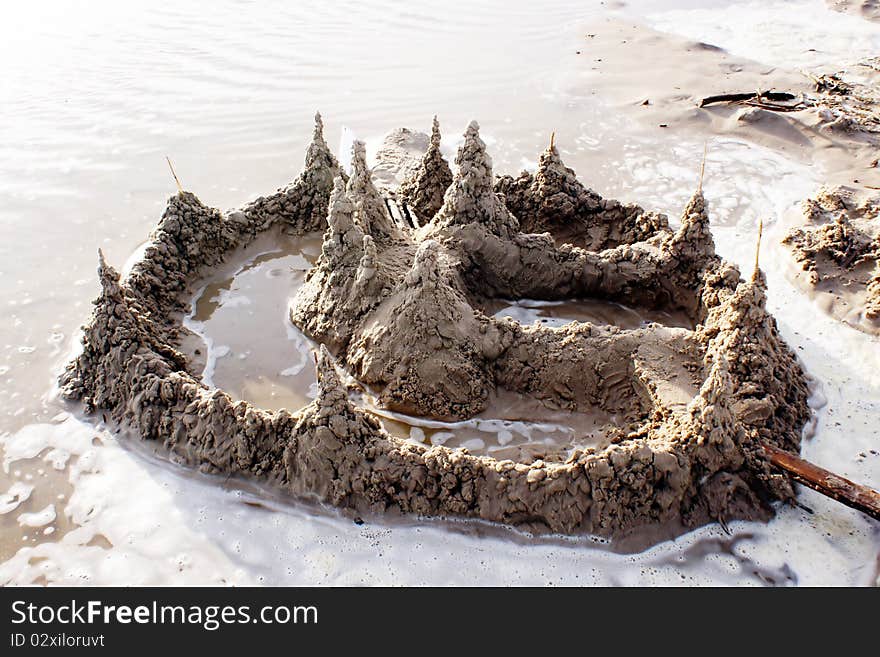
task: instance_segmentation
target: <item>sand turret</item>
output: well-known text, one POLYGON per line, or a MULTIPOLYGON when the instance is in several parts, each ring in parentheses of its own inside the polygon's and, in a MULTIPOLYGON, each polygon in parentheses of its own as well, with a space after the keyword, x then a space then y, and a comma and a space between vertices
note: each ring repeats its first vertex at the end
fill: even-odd
POLYGON ((330 150, 325 140, 323 133, 323 121, 320 113, 316 113, 312 139, 307 151, 305 159, 305 171, 331 170, 340 168, 337 160, 330 150))
POLYGON ((321 255, 302 286, 291 301, 290 314, 291 321, 316 340, 330 344, 335 349, 345 347, 360 315, 378 302, 389 285, 379 268, 376 239, 361 229, 363 213, 369 212, 369 194, 361 194, 361 206, 348 194, 354 174, 346 188, 340 176, 335 179, 327 220, 328 228, 324 235, 321 255))
POLYGON ((257 199, 232 216, 245 233, 255 234, 277 224, 286 232, 296 234, 322 229, 326 216, 328 203, 334 180, 338 175, 347 181, 347 177, 323 137, 323 121, 317 112, 311 142, 306 153, 304 169, 293 182, 271 195, 257 199))
POLYGON ((671 248, 682 258, 696 262, 715 254, 715 247, 710 228, 710 220, 706 202, 701 188, 692 195, 681 217, 681 225, 671 238, 671 248))
POLYGON ((332 268, 343 262, 350 263, 360 257, 364 234, 360 227, 354 222, 355 205, 347 195, 345 184, 338 175, 334 181, 334 187, 330 197, 327 221, 329 227, 325 234, 322 249, 322 256, 332 268))
POLYGON ((462 294, 451 285, 450 265, 437 241, 427 240, 419 246, 411 267, 394 293, 378 306, 349 346, 347 359, 356 376, 367 384, 381 386, 380 402, 388 407, 415 414, 439 417, 467 417, 484 408, 490 390, 494 385, 488 364, 487 354, 497 355, 500 350, 500 332, 483 316, 478 316, 462 294))
POLYGON ((147 341, 147 336, 141 334, 138 321, 125 297, 118 272, 106 262, 103 252, 98 250, 98 276, 101 287, 100 296, 95 300, 93 314, 83 333, 83 350, 79 357, 67 365, 60 382, 63 396, 69 399, 81 399, 88 410, 121 399, 117 389, 121 382, 109 381, 103 376, 105 361, 136 350, 141 340, 147 341))
POLYGON ((452 184, 445 193, 442 207, 432 221, 430 233, 434 233, 449 227, 477 223, 497 234, 506 234, 518 230, 518 223, 495 193, 493 186, 492 160, 486 151, 486 146, 479 134, 479 124, 472 120, 464 134, 464 141, 458 151, 455 161, 458 169, 454 176, 452 184))
POLYGON ((354 206, 354 220, 364 234, 368 234, 381 242, 386 242, 399 236, 399 229, 392 218, 384 201, 373 183, 370 171, 367 165, 365 145, 362 141, 355 141, 352 148, 352 174, 348 182, 346 191, 354 206))
POLYGON ((105 256, 102 250, 98 248, 98 257, 99 261, 98 270, 98 277, 102 288, 101 297, 105 302, 118 303, 122 301, 122 295, 121 288, 119 284, 120 276, 116 270, 106 262, 105 256))
POLYGON ((432 133, 428 148, 421 160, 418 167, 402 182, 397 191, 398 198, 409 205, 411 209, 415 211, 422 224, 426 223, 432 219, 442 206, 445 193, 454 179, 450 168, 440 150, 440 134, 439 123, 436 116, 433 120, 432 133))

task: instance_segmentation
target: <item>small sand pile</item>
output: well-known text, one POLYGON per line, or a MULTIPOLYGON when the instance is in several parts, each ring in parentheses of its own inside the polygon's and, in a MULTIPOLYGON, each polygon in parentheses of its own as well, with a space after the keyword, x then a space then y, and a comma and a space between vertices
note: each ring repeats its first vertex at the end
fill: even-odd
POLYGON ((765 280, 759 271, 744 282, 737 268, 716 256, 703 192, 696 191, 674 232, 662 216, 604 199, 582 186, 551 143, 535 176, 496 179, 476 122, 467 127, 450 183, 439 150, 438 125, 420 165, 408 174, 401 193, 425 224, 418 227, 401 220, 374 184, 362 144, 354 144, 351 178, 347 180, 324 143, 319 120, 303 176, 274 195, 227 214, 209 209, 187 192, 173 197, 141 260, 124 281, 101 261, 102 294, 85 329, 83 353, 69 365, 60 383, 66 396, 103 411, 141 438, 162 441, 175 455, 204 469, 262 477, 295 494, 309 494, 351 509, 475 517, 542 530, 617 535, 646 524, 770 517, 772 501, 793 497, 789 479, 771 470, 759 446, 762 441, 797 451, 808 414, 805 376, 765 308, 765 280), (268 412, 201 383, 197 365, 181 353, 180 313, 198 280, 229 253, 274 225, 301 234, 314 229, 320 203, 326 225, 321 256, 290 303, 290 320, 319 343, 317 400, 300 410, 268 412), (573 450, 564 459, 518 462, 404 441, 385 433, 374 415, 352 404, 349 385, 367 386, 384 407, 435 418, 470 419, 501 391, 524 395, 552 408, 617 417, 600 446, 573 450), (603 299, 638 307, 686 312, 695 330, 651 324, 631 330, 579 321, 555 327, 489 316, 480 309, 494 299, 603 299))
POLYGON ((797 277, 812 291, 818 294, 824 305, 831 314, 856 327, 871 333, 880 334, 880 195, 870 195, 845 186, 832 189, 821 189, 815 197, 805 200, 801 206, 801 219, 782 241, 791 249, 800 271, 797 277))
POLYGON ((809 99, 816 107, 821 126, 829 130, 850 133, 865 133, 874 138, 871 142, 877 144, 876 137, 880 132, 880 56, 863 61, 845 71, 813 77, 816 95, 809 99))

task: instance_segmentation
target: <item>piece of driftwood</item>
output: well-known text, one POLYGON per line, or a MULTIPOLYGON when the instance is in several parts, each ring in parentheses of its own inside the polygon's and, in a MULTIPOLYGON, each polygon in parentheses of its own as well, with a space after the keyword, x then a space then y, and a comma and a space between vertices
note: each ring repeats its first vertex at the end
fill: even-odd
POLYGON ((791 453, 766 443, 762 443, 762 447, 771 464, 791 475, 794 480, 846 505, 861 511, 875 519, 880 520, 880 493, 866 486, 858 484, 815 465, 791 453))
POLYGON ((702 99, 699 106, 704 107, 713 104, 723 102, 766 101, 776 102, 796 100, 797 96, 787 92, 752 92, 748 93, 743 93, 725 94, 710 96, 702 99))

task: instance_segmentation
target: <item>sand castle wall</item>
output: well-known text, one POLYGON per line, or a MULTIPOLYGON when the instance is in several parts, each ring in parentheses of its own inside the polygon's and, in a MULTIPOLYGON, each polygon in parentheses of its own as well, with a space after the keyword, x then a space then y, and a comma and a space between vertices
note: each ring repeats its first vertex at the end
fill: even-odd
MULTIPOLYGON (((557 244, 552 234, 525 234, 495 185, 489 160, 474 124, 468 130, 455 177, 434 216, 421 229, 405 231, 386 214, 356 149, 354 174, 347 181, 323 141, 318 123, 304 173, 288 187, 229 214, 212 210, 186 191, 172 197, 141 260, 124 281, 102 258, 99 269, 102 291, 84 331, 83 350, 61 377, 63 393, 90 411, 102 411, 142 439, 162 441, 177 457, 204 469, 263 478, 288 491, 353 509, 473 517, 541 530, 616 535, 642 525, 674 521, 696 524, 716 519, 769 517, 772 500, 792 498, 790 481, 770 469, 757 444, 763 440, 796 451, 807 414, 805 377, 764 307, 765 280, 758 271, 749 281, 715 255, 703 195, 696 193, 676 232, 657 219, 633 240, 602 251, 557 244), (326 224, 322 256, 292 303, 291 320, 323 344, 316 359, 320 392, 314 402, 299 410, 265 411, 203 384, 180 348, 179 316, 194 282, 231 251, 272 227, 304 233, 326 224), (607 448, 574 451, 566 461, 522 463, 405 442, 387 434, 373 415, 353 405, 336 362, 365 383, 380 387, 386 403, 438 416, 472 416, 495 386, 524 392, 564 408, 633 409, 628 431, 618 433, 607 448), (547 298, 594 296, 685 307, 699 324, 694 332, 655 325, 634 331, 580 324, 553 329, 521 326, 511 320, 491 320, 473 307, 478 295, 547 298), (663 372, 664 363, 673 359, 683 371, 663 372)), ((635 225, 643 214, 613 210, 635 225)))

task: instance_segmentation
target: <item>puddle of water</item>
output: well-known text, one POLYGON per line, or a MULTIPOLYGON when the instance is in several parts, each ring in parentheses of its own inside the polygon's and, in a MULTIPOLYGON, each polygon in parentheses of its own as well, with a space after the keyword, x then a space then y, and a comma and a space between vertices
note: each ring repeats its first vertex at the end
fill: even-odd
POLYGON ((246 400, 262 408, 296 410, 308 404, 317 394, 313 356, 314 344, 291 323, 288 316, 288 300, 303 282, 305 275, 320 254, 321 233, 300 237, 292 237, 273 232, 263 236, 240 252, 231 256, 225 266, 211 275, 195 295, 190 314, 184 318, 184 326, 202 339, 205 364, 202 380, 208 385, 219 387, 236 399, 246 400))
POLYGON ((547 461, 565 461, 574 449, 607 445, 606 430, 620 424, 616 416, 597 409, 586 412, 571 412, 548 408, 538 400, 521 394, 499 389, 492 396, 486 410, 468 420, 450 422, 405 415, 378 408, 367 394, 355 401, 377 416, 385 430, 398 438, 427 445, 444 445, 451 448, 465 448, 475 454, 485 454, 500 460, 507 459, 527 463, 540 459, 547 461))
POLYGON ((615 302, 593 299, 550 301, 526 299, 514 300, 492 299, 483 304, 483 311, 496 318, 509 317, 524 325, 538 323, 551 327, 559 327, 572 322, 587 322, 597 325, 611 325, 626 329, 642 328, 651 323, 658 323, 666 326, 693 329, 694 323, 684 312, 676 311, 637 309, 615 302))

